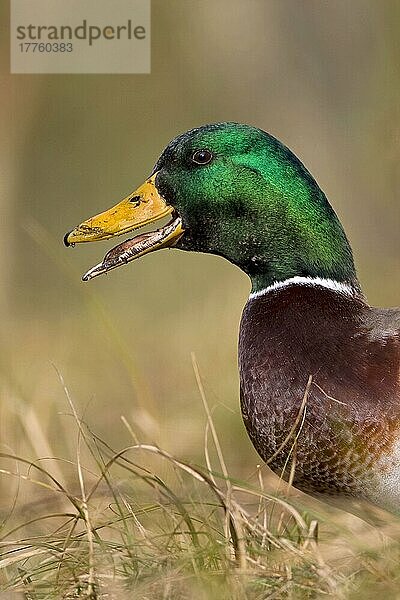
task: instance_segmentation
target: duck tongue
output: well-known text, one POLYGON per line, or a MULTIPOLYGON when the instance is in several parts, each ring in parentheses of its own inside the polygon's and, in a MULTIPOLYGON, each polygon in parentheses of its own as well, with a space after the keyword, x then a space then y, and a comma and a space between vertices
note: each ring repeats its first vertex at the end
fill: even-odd
POLYGON ((142 255, 162 247, 165 239, 173 232, 177 225, 177 219, 176 219, 164 227, 152 232, 140 234, 131 239, 125 241, 111 249, 105 256, 102 262, 93 267, 83 275, 82 280, 87 281, 118 267, 128 263, 142 255))

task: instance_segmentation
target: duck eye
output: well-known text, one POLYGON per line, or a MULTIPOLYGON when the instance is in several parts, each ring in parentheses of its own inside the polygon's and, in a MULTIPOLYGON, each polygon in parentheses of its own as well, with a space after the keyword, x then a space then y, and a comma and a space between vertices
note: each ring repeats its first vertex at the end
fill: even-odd
POLYGON ((209 150, 205 149, 201 149, 194 152, 192 156, 192 161, 196 163, 196 164, 203 165, 207 164, 212 160, 213 156, 211 152, 209 150))

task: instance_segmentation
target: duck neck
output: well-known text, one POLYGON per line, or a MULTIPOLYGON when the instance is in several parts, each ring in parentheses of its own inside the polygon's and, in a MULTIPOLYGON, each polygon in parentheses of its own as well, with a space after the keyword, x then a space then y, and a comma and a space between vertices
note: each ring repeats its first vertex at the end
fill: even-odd
POLYGON ((324 211, 311 226, 307 226, 294 220, 285 228, 280 229, 278 236, 268 235, 268 243, 263 244, 263 232, 260 230, 259 244, 250 259, 242 267, 251 279, 253 293, 257 292, 289 280, 296 280, 300 283, 310 281, 328 282, 327 287, 337 284, 351 288, 361 294, 361 289, 357 277, 351 248, 344 231, 336 215, 327 203, 324 211))
POLYGON ((258 169, 258 177, 251 187, 251 193, 247 190, 244 204, 251 213, 248 225, 242 226, 240 243, 236 244, 236 263, 251 277, 253 292, 259 291, 275 283, 295 277, 317 278, 330 280, 349 285, 360 291, 351 248, 341 223, 326 196, 312 176, 296 157, 287 149, 282 150, 279 144, 268 160, 255 164, 258 169))

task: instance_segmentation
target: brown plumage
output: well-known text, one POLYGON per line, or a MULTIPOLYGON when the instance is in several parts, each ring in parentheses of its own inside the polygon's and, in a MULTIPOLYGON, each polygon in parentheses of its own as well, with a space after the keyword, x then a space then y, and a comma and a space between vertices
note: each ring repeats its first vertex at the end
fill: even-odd
POLYGON ((387 479, 400 480, 400 381, 399 376, 400 354, 400 311, 375 309, 368 306, 360 295, 343 293, 315 285, 290 285, 249 299, 243 313, 240 331, 239 354, 242 411, 246 427, 255 447, 264 460, 271 461, 271 468, 286 479, 290 471, 290 457, 295 457, 294 485, 307 492, 349 496, 368 500, 392 511, 400 510, 400 486, 395 490, 387 479), (312 379, 304 404, 304 409, 298 418, 310 375, 312 379), (290 431, 297 418, 296 430, 290 431), (277 452, 286 439, 286 445, 277 452))

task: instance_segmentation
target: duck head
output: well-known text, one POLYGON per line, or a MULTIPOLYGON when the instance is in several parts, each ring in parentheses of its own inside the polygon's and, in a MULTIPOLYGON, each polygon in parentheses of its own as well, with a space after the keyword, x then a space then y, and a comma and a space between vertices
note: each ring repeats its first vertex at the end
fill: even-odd
POLYGON ((353 285, 357 283, 351 250, 340 222, 315 180, 295 155, 274 137, 259 129, 238 123, 218 123, 190 130, 174 139, 161 154, 150 176, 144 184, 114 207, 85 221, 64 237, 66 245, 101 240, 128 233, 169 215, 169 223, 155 231, 138 235, 114 247, 102 261, 83 276, 84 281, 90 279, 155 250, 171 247, 183 250, 211 253, 224 257, 248 274, 256 291, 274 282, 297 276, 322 277, 353 285))

